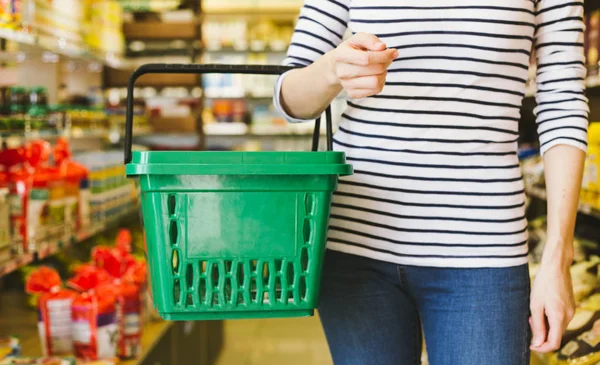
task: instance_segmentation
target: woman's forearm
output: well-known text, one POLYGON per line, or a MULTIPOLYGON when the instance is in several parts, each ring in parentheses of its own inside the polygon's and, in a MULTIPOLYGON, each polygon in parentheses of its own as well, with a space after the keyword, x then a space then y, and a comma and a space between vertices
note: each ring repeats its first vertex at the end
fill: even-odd
POLYGON ((567 267, 571 265, 573 257, 573 240, 575 223, 577 214, 585 154, 581 149, 568 145, 557 145, 546 152, 544 156, 548 211, 548 242, 545 249, 542 262, 546 262, 563 265, 567 267))
POLYGON ((341 91, 342 87, 335 77, 332 53, 326 53, 326 54, 309 66, 291 71, 285 75, 281 89, 281 104, 287 114, 293 117, 301 119, 313 119, 319 116, 341 91))

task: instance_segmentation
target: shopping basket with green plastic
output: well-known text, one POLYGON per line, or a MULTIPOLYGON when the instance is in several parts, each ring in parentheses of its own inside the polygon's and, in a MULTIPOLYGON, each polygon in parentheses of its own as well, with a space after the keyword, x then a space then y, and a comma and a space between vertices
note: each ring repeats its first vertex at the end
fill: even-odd
POLYGON ((291 68, 279 66, 147 64, 137 69, 128 82, 125 149, 126 175, 139 179, 142 217, 147 241, 147 255, 155 308, 163 318, 170 320, 196 320, 311 316, 318 304, 321 277, 332 194, 337 186, 339 176, 352 174, 352 168, 346 161, 344 153, 332 151, 331 109, 326 110, 327 152, 319 152, 320 118, 315 123, 312 152, 214 152, 132 151, 133 87, 139 77, 147 73, 190 74, 223 73, 279 75, 291 68))

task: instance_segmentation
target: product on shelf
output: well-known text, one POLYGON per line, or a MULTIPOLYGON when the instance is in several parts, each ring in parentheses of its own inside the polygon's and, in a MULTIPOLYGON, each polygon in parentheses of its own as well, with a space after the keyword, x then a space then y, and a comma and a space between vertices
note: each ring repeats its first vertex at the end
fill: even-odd
POLYGON ((83 31, 85 2, 80 0, 21 0, 24 1, 34 1, 33 22, 33 28, 40 34, 60 38, 67 42, 75 44, 81 44, 83 39, 82 32, 83 31))
POLYGON ((102 268, 110 274, 116 294, 117 314, 117 322, 119 326, 119 334, 117 345, 118 356, 123 359, 136 358, 141 352, 142 316, 142 292, 146 275, 145 270, 140 270, 140 265, 146 266, 143 262, 138 263, 130 254, 130 243, 125 230, 117 236, 117 247, 113 248, 105 247, 95 247, 92 256, 97 266, 102 268))
POLYGON ((573 340, 567 343, 558 353, 556 365, 595 365, 600 359, 600 320, 596 320, 592 325, 592 328, 573 340))
POLYGON ((276 1, 268 0, 230 0, 226 1, 220 0, 203 0, 203 9, 207 12, 217 12, 225 10, 228 11, 242 11, 250 9, 259 11, 273 11, 278 10, 282 12, 287 12, 291 11, 295 12, 299 10, 302 5, 302 0, 280 0, 276 1))
POLYGON ((101 152, 89 152, 75 155, 73 159, 89 170, 90 194, 89 198, 91 223, 101 222, 107 219, 121 215, 123 212, 131 208, 131 204, 135 196, 134 184, 125 178, 124 166, 122 162, 122 153, 119 151, 105 151, 101 152))
POLYGON ((600 10, 596 10, 590 14, 587 18, 586 36, 585 38, 587 63, 589 76, 598 76, 598 70, 600 58, 599 50, 600 44, 600 10))
POLYGON ((108 274, 102 269, 90 267, 86 267, 79 271, 67 284, 81 292, 73 300, 71 310, 73 325, 73 340, 74 352, 77 357, 88 360, 111 359, 116 357, 116 340, 118 333, 118 327, 116 319, 116 297, 115 290, 110 283, 108 274))
POLYGON ((65 206, 65 181, 59 167, 49 163, 51 148, 49 142, 38 140, 30 143, 28 147, 29 151, 29 163, 34 168, 33 181, 33 186, 29 203, 29 208, 31 224, 39 224, 43 229, 41 234, 38 227, 30 227, 30 231, 31 237, 36 237, 37 243, 44 240, 51 240, 55 241, 64 238, 65 206))
POLYGON ((19 148, 17 149, 6 149, 0 152, 0 162, 5 168, 8 173, 9 197, 12 240, 21 243, 25 252, 35 248, 34 244, 35 238, 30 236, 30 230, 36 235, 34 222, 29 220, 30 212, 29 205, 32 194, 32 179, 34 171, 27 161, 25 148, 19 148))
POLYGON ((26 291, 31 294, 39 295, 38 302, 39 319, 38 326, 43 352, 45 356, 59 356, 71 354, 73 350, 73 329, 71 317, 71 306, 76 295, 73 291, 61 288, 61 280, 59 274, 54 270, 47 267, 40 267, 29 275, 26 281, 26 291))
POLYGON ((581 199, 582 203, 587 204, 593 207, 600 207, 600 122, 590 123, 588 135, 589 136, 588 149, 588 154, 586 160, 583 179, 581 199))
POLYGON ((0 336, 0 365, 1 363, 1 359, 8 357, 14 357, 19 355, 21 350, 20 342, 18 338, 14 337, 2 338, 0 336))
POLYGON ((0 262, 2 262, 2 255, 1 251, 8 246, 12 244, 11 239, 10 216, 10 212, 8 198, 9 189, 2 187, 0 190, 0 262))
POLYGON ((88 0, 85 17, 86 18, 85 27, 85 40, 88 46, 95 50, 99 50, 105 52, 112 52, 118 54, 123 53, 125 46, 124 36, 122 31, 123 21, 123 13, 121 5, 117 1, 107 0, 88 0))
POLYGON ((89 188, 89 172, 87 168, 73 160, 68 141, 63 138, 59 138, 56 143, 54 149, 54 162, 58 165, 62 177, 66 182, 65 223, 68 227, 76 231, 81 229, 86 228, 90 225, 89 188))
POLYGON ((41 358, 23 357, 14 357, 12 358, 8 358, 4 360, 0 360, 0 365, 76 365, 77 363, 75 358, 63 357, 45 357, 41 358))
POLYGON ((160 1, 152 0, 118 0, 118 2, 126 11, 155 12, 161 12, 175 9, 181 4, 181 0, 164 0, 160 1))

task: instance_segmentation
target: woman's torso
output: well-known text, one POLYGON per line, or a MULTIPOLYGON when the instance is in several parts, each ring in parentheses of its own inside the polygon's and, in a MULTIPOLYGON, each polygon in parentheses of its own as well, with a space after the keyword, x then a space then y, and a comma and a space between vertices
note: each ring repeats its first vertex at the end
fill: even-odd
POLYGON ((444 258, 454 257, 453 266, 506 266, 526 262, 526 227, 523 186, 517 153, 518 123, 527 79, 535 26, 534 3, 527 0, 350 0, 349 25, 350 31, 376 34, 389 47, 399 49, 399 56, 390 67, 385 87, 379 95, 361 100, 350 100, 335 138, 336 149, 344 151, 357 172, 354 176, 342 180, 332 208, 330 247, 408 264, 437 266, 448 264, 444 258))

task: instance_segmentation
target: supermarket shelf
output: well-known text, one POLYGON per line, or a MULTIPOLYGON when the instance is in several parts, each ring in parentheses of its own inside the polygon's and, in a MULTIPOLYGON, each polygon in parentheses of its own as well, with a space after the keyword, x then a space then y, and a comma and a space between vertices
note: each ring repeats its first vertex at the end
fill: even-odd
POLYGON ((58 240, 47 242, 42 242, 38 244, 39 248, 35 253, 29 253, 4 263, 0 263, 0 277, 4 276, 20 268, 33 262, 36 258, 39 260, 52 256, 72 243, 79 243, 107 230, 123 218, 133 215, 138 211, 138 207, 135 204, 123 213, 110 218, 104 222, 94 225, 83 231, 78 233, 71 238, 71 243, 66 240, 58 240))
MULTIPOLYGON (((249 127, 242 123, 215 123, 204 125, 204 132, 207 137, 250 138, 279 138, 288 137, 292 138, 303 137, 310 137, 313 133, 314 124, 310 124, 294 125, 290 124, 284 125, 254 125, 249 127)), ((323 129, 320 134, 324 135, 325 131, 323 129)))
POLYGON ((74 43, 70 43, 63 38, 42 34, 38 35, 25 32, 2 28, 0 28, 0 38, 16 42, 20 44, 39 47, 44 50, 72 58, 83 59, 98 62, 114 68, 130 68, 127 61, 119 55, 109 52, 102 52, 97 50, 93 50, 74 43))
MULTIPOLYGON (((0 307, 3 309, 0 312, 0 336, 4 336, 15 335, 19 337, 24 356, 28 356, 37 357, 42 355, 37 326, 37 314, 35 310, 30 309, 25 305, 26 301, 26 296, 22 293, 12 293, 3 293, 0 297, 0 307)), ((147 356, 164 336, 167 332, 175 323, 159 320, 157 321, 149 321, 144 324, 141 342, 142 342, 142 353, 139 359, 119 362, 122 365, 137 365, 143 363, 147 356)))
POLYGON ((4 276, 11 273, 15 271, 21 267, 28 265, 34 261, 34 254, 32 253, 22 255, 15 259, 9 261, 5 263, 0 263, 0 277, 4 276))
POLYGON ((33 45, 36 43, 36 39, 34 35, 24 32, 20 32, 10 29, 4 28, 0 28, 0 38, 13 41, 22 44, 33 45))
MULTIPOLYGON (((578 209, 580 213, 593 217, 600 219, 600 209, 595 208, 587 204, 581 203, 578 209)), ((542 188, 532 187, 534 188, 528 188, 526 193, 531 197, 534 197, 543 200, 547 199, 546 191, 542 188)))
POLYGON ((273 16, 282 17, 280 16, 294 17, 299 14, 302 4, 300 1, 297 5, 281 6, 277 5, 277 2, 267 2, 254 6, 237 6, 225 1, 211 1, 210 5, 204 5, 203 10, 203 16, 207 17, 218 16, 273 16))
POLYGON ((209 46, 204 49, 204 52, 208 54, 215 53, 220 53, 229 54, 233 53, 237 54, 258 53, 272 53, 283 54, 287 52, 288 46, 287 44, 283 43, 280 45, 265 45, 264 42, 256 42, 248 46, 240 47, 225 47, 209 46))

